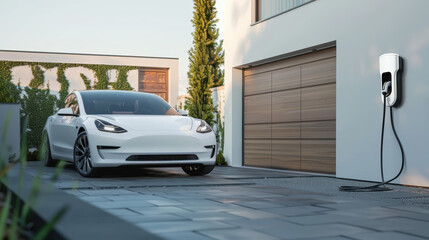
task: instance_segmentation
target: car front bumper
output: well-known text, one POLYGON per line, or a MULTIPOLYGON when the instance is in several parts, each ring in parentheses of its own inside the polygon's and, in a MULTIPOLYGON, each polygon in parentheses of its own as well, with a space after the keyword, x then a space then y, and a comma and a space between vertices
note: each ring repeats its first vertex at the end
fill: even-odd
POLYGON ((215 136, 213 132, 203 134, 191 131, 179 131, 175 132, 165 131, 155 131, 116 133, 101 132, 95 129, 95 134, 88 133, 88 137, 91 153, 91 161, 94 167, 114 167, 130 165, 153 166, 175 166, 199 164, 204 165, 213 165, 215 164, 218 147, 215 136))

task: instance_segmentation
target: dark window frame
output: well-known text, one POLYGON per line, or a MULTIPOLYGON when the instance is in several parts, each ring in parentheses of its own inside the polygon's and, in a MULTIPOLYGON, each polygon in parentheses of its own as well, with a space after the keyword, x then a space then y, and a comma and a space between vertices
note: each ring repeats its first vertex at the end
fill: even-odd
POLYGON ((253 21, 251 25, 252 26, 257 24, 268 20, 276 17, 283 14, 301 7, 313 2, 317 0, 311 0, 307 2, 297 6, 284 11, 271 16, 264 19, 261 19, 261 1, 263 0, 254 0, 253 2, 254 6, 253 10, 255 11, 254 13, 255 19, 253 19, 253 21))

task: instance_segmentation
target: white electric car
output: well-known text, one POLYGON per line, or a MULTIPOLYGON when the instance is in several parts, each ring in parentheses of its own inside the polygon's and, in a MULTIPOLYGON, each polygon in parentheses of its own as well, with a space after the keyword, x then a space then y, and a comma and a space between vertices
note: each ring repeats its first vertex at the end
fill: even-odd
POLYGON ((65 101, 65 108, 59 110, 56 114, 49 117, 44 128, 45 158, 44 163, 48 166, 54 166, 57 160, 63 160, 74 163, 77 170, 83 177, 92 177, 97 176, 102 168, 125 166, 174 166, 181 167, 188 175, 204 175, 209 173, 214 169, 217 149, 216 138, 210 126, 202 120, 180 115, 166 102, 156 95, 147 93, 128 91, 106 90, 90 90, 86 91, 76 91, 68 95, 65 101))

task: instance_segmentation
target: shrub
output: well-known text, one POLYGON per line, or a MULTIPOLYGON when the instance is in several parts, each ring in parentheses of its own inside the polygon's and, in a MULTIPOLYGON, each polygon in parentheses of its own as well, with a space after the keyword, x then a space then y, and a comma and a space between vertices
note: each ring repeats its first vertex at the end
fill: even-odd
POLYGON ((219 151, 216 157, 216 165, 219 166, 226 166, 229 164, 226 161, 222 151, 219 151))

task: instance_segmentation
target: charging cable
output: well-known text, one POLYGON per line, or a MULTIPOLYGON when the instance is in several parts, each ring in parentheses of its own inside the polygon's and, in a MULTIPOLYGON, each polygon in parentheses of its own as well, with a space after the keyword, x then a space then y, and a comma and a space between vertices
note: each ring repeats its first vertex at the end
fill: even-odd
POLYGON ((382 129, 381 133, 380 152, 380 159, 381 175, 382 181, 377 184, 365 187, 353 186, 340 186, 339 189, 340 191, 355 192, 371 192, 384 191, 388 191, 393 190, 384 185, 387 184, 398 178, 401 174, 403 170, 405 162, 405 157, 403 147, 394 127, 392 106, 390 109, 390 117, 392 130, 400 148, 402 161, 400 170, 396 176, 387 181, 384 180, 383 161, 383 148, 384 138, 385 118, 387 97, 391 92, 391 84, 389 80, 383 87, 382 93, 384 102, 383 107, 383 112, 382 129))

